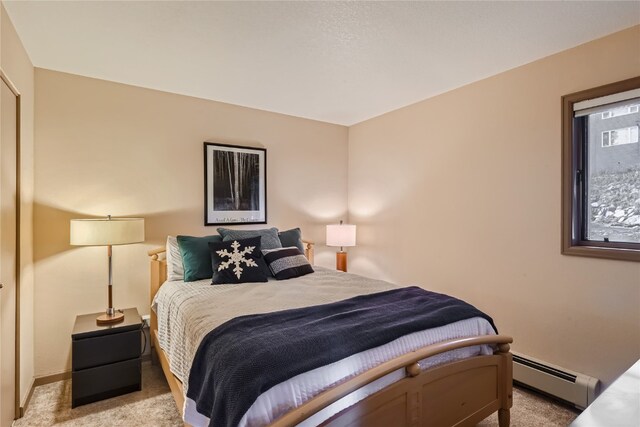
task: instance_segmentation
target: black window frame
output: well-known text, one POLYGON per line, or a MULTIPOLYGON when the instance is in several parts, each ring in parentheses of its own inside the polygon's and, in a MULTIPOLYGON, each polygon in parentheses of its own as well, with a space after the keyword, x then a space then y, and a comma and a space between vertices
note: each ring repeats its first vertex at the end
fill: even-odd
POLYGON ((640 88, 640 76, 626 80, 562 96, 562 250, 562 254, 640 262, 640 243, 606 242, 586 240, 586 227, 589 213, 585 169, 587 165, 587 139, 586 120, 574 117, 573 107, 575 103, 640 88))

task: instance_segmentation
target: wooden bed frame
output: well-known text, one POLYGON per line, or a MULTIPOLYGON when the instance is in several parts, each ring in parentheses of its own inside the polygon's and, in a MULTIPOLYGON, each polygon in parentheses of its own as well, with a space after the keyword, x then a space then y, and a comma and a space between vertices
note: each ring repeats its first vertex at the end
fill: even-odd
MULTIPOLYGON (((512 356, 510 350, 511 337, 495 335, 463 338, 436 343, 398 357, 369 370, 324 392, 273 422, 272 427, 294 426, 341 398, 387 374, 401 368, 406 370, 407 376, 333 416, 321 425, 334 427, 343 426, 382 427, 395 426, 415 427, 420 426, 473 426, 498 410, 499 427, 508 427, 510 423, 510 409, 512 405, 512 356), (419 360, 454 349, 491 343, 497 347, 493 355, 478 356, 444 364, 422 371, 418 364, 419 360)), ((179 410, 182 414, 184 403, 182 384, 169 369, 169 363, 166 353, 160 348, 157 335, 158 321, 155 312, 151 309, 151 337, 155 349, 154 360, 159 360, 179 410)), ((150 295, 152 301, 160 286, 166 281, 166 260, 159 257, 166 251, 164 247, 149 251, 151 272, 150 295)), ((313 242, 304 241, 305 255, 313 264, 313 242)))

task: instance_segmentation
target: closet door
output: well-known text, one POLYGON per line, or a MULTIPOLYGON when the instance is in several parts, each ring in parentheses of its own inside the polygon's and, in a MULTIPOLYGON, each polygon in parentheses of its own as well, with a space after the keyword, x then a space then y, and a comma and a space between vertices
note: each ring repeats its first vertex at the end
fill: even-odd
POLYGON ((10 427, 15 417, 16 387, 15 365, 16 335, 16 199, 17 195, 16 186, 16 160, 17 156, 16 147, 16 97, 3 80, 1 85, 0 112, 0 283, 2 287, 0 291, 0 427, 10 427))

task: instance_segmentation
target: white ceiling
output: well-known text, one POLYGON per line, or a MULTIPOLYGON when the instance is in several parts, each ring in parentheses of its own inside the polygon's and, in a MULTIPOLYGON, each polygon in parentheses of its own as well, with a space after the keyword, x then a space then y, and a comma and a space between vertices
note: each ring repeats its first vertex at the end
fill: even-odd
POLYGON ((46 2, 4 1, 5 6, 35 66, 345 125, 350 125, 625 28, 640 23, 640 2, 206 2, 123 2, 109 1, 87 2, 46 2))

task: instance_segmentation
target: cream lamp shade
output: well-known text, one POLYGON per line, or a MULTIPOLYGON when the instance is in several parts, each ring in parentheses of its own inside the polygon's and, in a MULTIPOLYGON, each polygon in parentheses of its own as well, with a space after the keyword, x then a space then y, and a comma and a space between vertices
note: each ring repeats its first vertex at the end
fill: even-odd
POLYGON ((348 224, 333 224, 331 225, 327 225, 326 230, 326 245, 334 247, 350 247, 356 245, 356 225, 348 224))
POLYGON ((70 244, 76 246, 107 246, 108 268, 108 307, 104 314, 97 316, 96 321, 99 326, 107 326, 124 320, 124 314, 122 310, 117 310, 113 308, 112 283, 113 279, 112 268, 112 246, 144 242, 144 218, 112 218, 109 214, 108 218, 92 219, 71 219, 70 224, 70 244))
POLYGON ((70 244, 76 246, 97 246, 120 245, 144 242, 144 218, 101 218, 99 219, 72 219, 70 222, 70 244))

